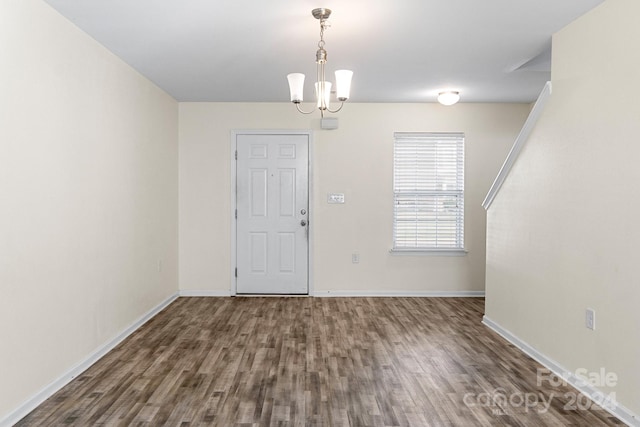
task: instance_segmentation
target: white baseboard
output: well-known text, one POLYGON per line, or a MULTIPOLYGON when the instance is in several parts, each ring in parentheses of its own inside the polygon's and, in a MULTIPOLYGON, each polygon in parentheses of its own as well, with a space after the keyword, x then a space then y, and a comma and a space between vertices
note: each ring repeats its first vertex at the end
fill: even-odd
MULTIPOLYGON (((584 381, 558 363, 551 359, 520 339, 509 331, 503 328, 485 315, 482 323, 500 335, 519 349, 555 374, 562 378, 570 385, 593 401, 597 403, 602 400, 602 393, 598 389, 584 381)), ((601 407, 628 425, 634 427, 640 427, 640 417, 632 412, 627 408, 616 402, 611 402, 611 405, 601 407)))
POLYGON ((75 378, 86 370, 119 344, 141 326, 165 308, 178 297, 178 293, 175 293, 145 314, 111 340, 100 347, 83 361, 63 374, 36 394, 24 402, 17 408, 0 420, 0 427, 9 427, 16 423, 32 411, 47 399, 75 378))
MULTIPOLYGON (((313 297, 485 297, 485 291, 347 291, 340 290, 338 291, 316 291, 307 295, 300 295, 256 294, 246 295, 248 294, 237 295, 244 297, 251 296, 274 297, 310 296, 313 297)), ((229 297, 233 295, 228 291, 191 290, 179 290, 180 297, 229 297)))
POLYGON ((231 295, 230 291, 223 291, 201 290, 179 290, 179 297, 230 297, 231 295))
POLYGON ((314 297, 485 297, 485 291, 344 291, 340 290, 338 291, 315 291, 313 294, 314 297))

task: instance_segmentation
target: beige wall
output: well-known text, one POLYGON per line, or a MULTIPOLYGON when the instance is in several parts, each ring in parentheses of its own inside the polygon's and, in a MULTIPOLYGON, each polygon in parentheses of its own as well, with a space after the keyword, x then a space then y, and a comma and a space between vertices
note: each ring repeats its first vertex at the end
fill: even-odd
POLYGON ((640 125, 640 50, 635 47, 640 37, 637 19, 640 14, 640 3, 636 0, 609 0, 559 33, 553 39, 553 94, 541 119, 488 213, 486 316, 571 372, 581 368, 596 373, 602 368, 619 376, 618 386, 613 389, 620 404, 640 415, 640 282, 638 274, 638 244, 640 240, 639 145, 640 125), (596 312, 596 331, 585 329, 585 310, 589 307, 596 312))
POLYGON ((177 291, 177 154, 177 103, 39 0, 1 0, 0 5, 0 346, 0 420, 169 296, 177 291), (162 259, 162 272, 157 272, 157 261, 162 259))
POLYGON ((529 106, 522 104, 459 104, 450 108, 434 104, 347 104, 339 114, 340 128, 336 130, 319 130, 319 117, 300 115, 290 103, 180 103, 180 291, 202 291, 228 293, 230 289, 231 207, 230 135, 232 130, 263 129, 314 129, 313 170, 313 282, 315 293, 340 292, 383 292, 483 291, 485 267, 485 213, 481 203, 529 111, 529 106), (466 247, 470 252, 464 257, 400 256, 389 255, 392 240, 392 164, 394 131, 464 132, 466 137, 466 247), (345 193, 345 205, 330 205, 325 202, 328 192, 345 193), (351 264, 351 252, 360 253, 360 264, 351 264))

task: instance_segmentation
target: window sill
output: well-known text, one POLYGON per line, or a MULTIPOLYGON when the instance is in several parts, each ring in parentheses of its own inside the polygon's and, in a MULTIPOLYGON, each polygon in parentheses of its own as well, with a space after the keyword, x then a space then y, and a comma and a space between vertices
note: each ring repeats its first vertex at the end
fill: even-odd
POLYGON ((401 249, 396 248, 388 250, 391 255, 397 255, 404 256, 402 255, 413 256, 453 256, 457 257, 462 256, 466 256, 468 253, 468 251, 464 249, 401 249))

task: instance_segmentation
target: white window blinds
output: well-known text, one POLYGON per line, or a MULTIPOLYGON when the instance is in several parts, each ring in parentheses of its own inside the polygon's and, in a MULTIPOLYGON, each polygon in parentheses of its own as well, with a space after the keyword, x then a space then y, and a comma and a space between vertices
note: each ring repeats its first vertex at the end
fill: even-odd
POLYGON ((464 250, 464 133, 394 133, 394 212, 393 235, 394 250, 464 250))

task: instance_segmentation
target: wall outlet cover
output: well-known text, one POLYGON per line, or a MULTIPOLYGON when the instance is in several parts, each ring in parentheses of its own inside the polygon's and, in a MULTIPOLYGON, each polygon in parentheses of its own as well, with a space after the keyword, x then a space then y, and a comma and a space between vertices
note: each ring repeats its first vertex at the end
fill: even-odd
POLYGON ((595 330, 595 312, 593 309, 587 308, 585 314, 585 325, 588 329, 593 330, 595 330))

